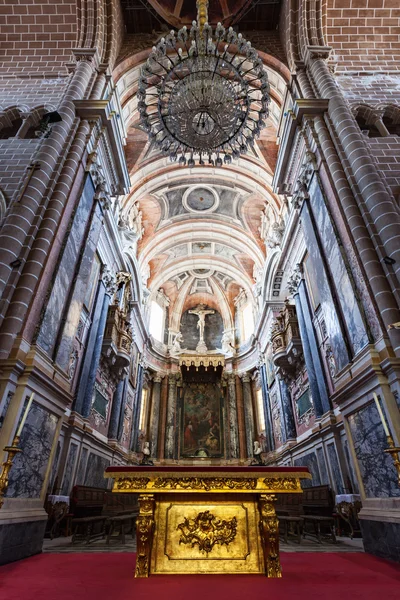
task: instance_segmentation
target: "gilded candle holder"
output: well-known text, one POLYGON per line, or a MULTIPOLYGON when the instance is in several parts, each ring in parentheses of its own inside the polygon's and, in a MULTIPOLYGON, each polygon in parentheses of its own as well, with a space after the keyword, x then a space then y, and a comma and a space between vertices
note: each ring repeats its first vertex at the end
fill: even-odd
POLYGON ((21 437, 15 436, 11 446, 4 447, 4 449, 8 454, 6 461, 2 465, 2 470, 0 476, 0 510, 4 503, 4 498, 6 491, 8 487, 9 477, 9 473, 11 469, 15 455, 23 451, 18 446, 21 437))
POLYGON ((386 453, 391 454, 397 473, 398 479, 398 484, 400 488, 400 447, 396 447, 394 444, 394 440, 390 434, 387 438, 388 448, 383 451, 386 453))

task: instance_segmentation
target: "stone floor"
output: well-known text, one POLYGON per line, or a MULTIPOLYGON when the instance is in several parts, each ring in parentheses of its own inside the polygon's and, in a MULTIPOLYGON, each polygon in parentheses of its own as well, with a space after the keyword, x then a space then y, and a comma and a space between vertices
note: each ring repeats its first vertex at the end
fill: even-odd
MULTIPOLYGON (((111 540, 108 546, 104 539, 96 540, 89 544, 71 544, 71 537, 59 537, 52 540, 48 539, 44 539, 43 552, 48 553, 69 553, 114 552, 118 553, 125 552, 136 552, 136 539, 132 539, 131 535, 127 535, 125 546, 116 538, 111 540)), ((364 552, 362 539, 351 539, 347 537, 337 537, 337 545, 328 540, 320 544, 315 540, 307 538, 302 540, 300 545, 294 541, 290 541, 286 544, 282 539, 280 542, 280 548, 281 552, 364 552)))

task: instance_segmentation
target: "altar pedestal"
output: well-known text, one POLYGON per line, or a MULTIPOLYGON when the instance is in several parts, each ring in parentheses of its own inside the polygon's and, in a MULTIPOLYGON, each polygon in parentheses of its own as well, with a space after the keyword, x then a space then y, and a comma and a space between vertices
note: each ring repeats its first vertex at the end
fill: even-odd
POLYGON ((104 476, 114 479, 113 492, 138 493, 140 511, 137 521, 137 557, 135 577, 147 577, 154 574, 190 574, 207 573, 264 574, 269 577, 281 577, 279 550, 279 530, 274 505, 275 493, 301 493, 300 478, 312 478, 306 467, 180 467, 172 465, 161 467, 108 467, 104 476))

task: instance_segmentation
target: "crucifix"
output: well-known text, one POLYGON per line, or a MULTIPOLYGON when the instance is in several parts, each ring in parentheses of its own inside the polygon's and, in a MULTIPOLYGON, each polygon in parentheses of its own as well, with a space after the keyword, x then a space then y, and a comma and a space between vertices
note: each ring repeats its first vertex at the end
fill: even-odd
POLYGON ((199 341, 196 348, 196 352, 207 352, 207 348, 204 340, 205 318, 207 314, 214 314, 215 310, 207 310, 206 305, 202 304, 198 304, 196 308, 192 310, 188 310, 190 314, 194 314, 198 316, 197 328, 199 329, 199 341))

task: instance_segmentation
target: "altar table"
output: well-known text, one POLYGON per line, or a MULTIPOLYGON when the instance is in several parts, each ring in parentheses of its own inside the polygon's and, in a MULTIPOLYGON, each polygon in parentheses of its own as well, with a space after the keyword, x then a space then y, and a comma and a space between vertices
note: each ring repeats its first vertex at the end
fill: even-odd
POLYGON ((263 573, 268 577, 281 577, 279 549, 279 525, 274 506, 275 493, 302 493, 300 479, 312 477, 306 467, 183 466, 171 465, 167 466, 111 466, 106 469, 105 477, 114 478, 113 491, 139 494, 139 515, 137 519, 137 555, 135 577, 147 577, 154 574, 233 573, 238 574, 263 573))

